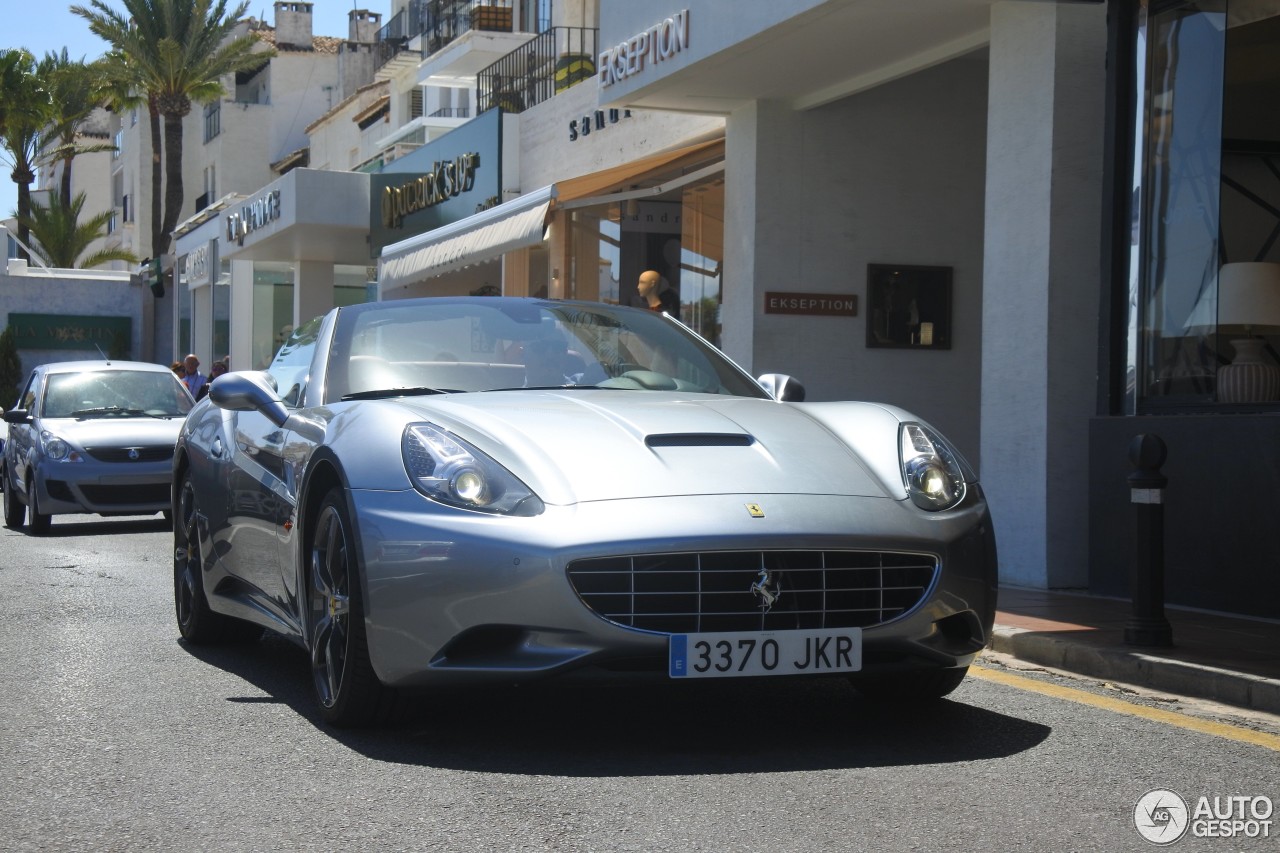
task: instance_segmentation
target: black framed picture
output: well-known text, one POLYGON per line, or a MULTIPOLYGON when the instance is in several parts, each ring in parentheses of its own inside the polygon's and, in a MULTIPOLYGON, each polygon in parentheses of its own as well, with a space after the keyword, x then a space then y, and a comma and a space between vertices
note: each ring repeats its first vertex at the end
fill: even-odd
POLYGON ((868 264, 867 329, 867 347, 883 348, 949 349, 952 343, 951 312, 952 267, 937 266, 868 264))

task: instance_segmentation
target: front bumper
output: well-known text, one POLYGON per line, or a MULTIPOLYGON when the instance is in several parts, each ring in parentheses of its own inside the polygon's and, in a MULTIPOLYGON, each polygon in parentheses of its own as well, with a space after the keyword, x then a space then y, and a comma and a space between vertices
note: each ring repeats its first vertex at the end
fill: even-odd
POLYGON ((35 480, 39 512, 46 514, 94 513, 107 515, 118 514, 149 514, 169 509, 172 474, 171 461, 112 463, 92 461, 79 462, 47 463, 37 468, 35 480))
POLYGON ((863 550, 934 555, 939 567, 921 601, 901 616, 863 629, 863 671, 967 665, 988 641, 994 616, 996 579, 994 538, 987 509, 975 489, 975 497, 954 511, 927 515, 909 503, 880 498, 796 495, 721 495, 612 501, 549 508, 536 518, 508 518, 443 508, 414 492, 350 491, 364 571, 362 577, 370 658, 380 678, 391 686, 535 678, 587 666, 666 671, 668 634, 618 625, 593 612, 572 588, 566 569, 575 560, 624 555, 683 554, 766 549, 770 551, 863 550), (746 505, 762 505, 764 517, 752 517, 746 505))

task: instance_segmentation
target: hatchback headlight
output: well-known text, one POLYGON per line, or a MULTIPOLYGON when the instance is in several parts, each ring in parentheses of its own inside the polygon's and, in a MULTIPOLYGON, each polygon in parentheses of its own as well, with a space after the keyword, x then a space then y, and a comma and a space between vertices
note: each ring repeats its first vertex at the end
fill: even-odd
POLYGON ((904 482, 911 500, 920 508, 931 511, 950 509, 962 501, 966 493, 966 481, 974 478, 968 466, 943 438, 931 429, 918 423, 908 422, 900 426, 900 458, 904 482))
POLYGON ((45 429, 40 435, 46 458, 52 461, 68 461, 75 462, 82 461, 79 453, 71 447, 69 443, 45 429))
POLYGON ((407 426, 402 439, 403 456, 406 469, 415 487, 427 497, 452 506, 489 512, 520 516, 533 516, 541 513, 545 505, 520 480, 490 457, 462 439, 432 424, 420 423, 407 426))

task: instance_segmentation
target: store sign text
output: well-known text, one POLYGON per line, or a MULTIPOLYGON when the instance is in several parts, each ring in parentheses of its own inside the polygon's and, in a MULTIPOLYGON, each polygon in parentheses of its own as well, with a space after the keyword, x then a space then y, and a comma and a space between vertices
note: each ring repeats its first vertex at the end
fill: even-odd
POLYGON ((857 316, 857 294, 794 293, 777 292, 765 292, 764 307, 766 314, 795 314, 825 316, 857 316))
POLYGON ((621 110, 615 108, 607 111, 597 110, 592 114, 582 116, 581 118, 570 121, 569 126, 569 141, 575 141, 581 136, 588 136, 593 130, 597 131, 605 129, 609 125, 617 124, 622 118, 630 118, 632 114, 629 109, 621 110))
POLYGON ((131 317, 9 313, 9 325, 14 331, 15 344, 18 348, 44 350, 95 350, 110 352, 117 344, 127 347, 131 337, 131 317))
POLYGON ((406 216, 438 204, 472 189, 475 183, 475 173, 480 164, 480 154, 472 152, 447 161, 434 163, 431 172, 397 187, 386 187, 383 191, 381 201, 381 214, 383 226, 390 228, 400 227, 406 216))
POLYGON ((281 217, 281 209, 280 190, 275 189, 241 207, 239 211, 228 215, 226 229, 227 239, 241 245, 248 235, 281 217))
POLYGON ((646 67, 670 59, 689 46, 689 11, 685 9, 614 47, 599 53, 599 86, 603 89, 636 74, 643 72, 646 67))
POLYGON ((189 287, 197 287, 209 283, 211 268, 211 250, 212 242, 199 246, 191 251, 186 257, 185 279, 189 287))

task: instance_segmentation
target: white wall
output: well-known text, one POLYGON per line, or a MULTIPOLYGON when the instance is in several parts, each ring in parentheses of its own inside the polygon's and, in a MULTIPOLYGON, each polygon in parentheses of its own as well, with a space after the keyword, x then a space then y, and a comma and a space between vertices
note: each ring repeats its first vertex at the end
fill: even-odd
MULTIPOLYGON (((64 270, 47 275, 14 261, 12 268, 15 272, 23 270, 25 274, 9 274, 6 268, 0 268, 0 331, 7 325, 10 313, 59 314, 81 316, 127 316, 132 319, 131 328, 130 359, 146 361, 153 359, 143 351, 144 342, 143 301, 153 299, 148 287, 130 284, 128 272, 97 271, 84 273, 64 270)), ((98 358, 97 352, 91 349, 70 349, 66 350, 19 350, 24 373, 43 363, 98 358)), ((13 400, 0 400, 0 407, 10 406, 13 400)))
POLYGON ((581 83, 520 114, 520 190, 529 192, 560 180, 588 174, 722 133, 724 118, 648 110, 633 110, 631 116, 574 141, 570 141, 569 122, 595 113, 598 101, 598 86, 594 79, 581 83))
POLYGON ((987 64, 980 56, 945 64, 815 110, 797 113, 776 102, 760 103, 731 115, 727 139, 725 349, 755 372, 789 372, 804 382, 811 400, 864 399, 900 405, 939 427, 975 465, 978 461, 982 323, 983 229, 987 64), (867 267, 871 262, 953 267, 952 347, 947 351, 867 348, 867 267), (763 314, 765 291, 857 294, 859 315, 853 318, 763 314))

